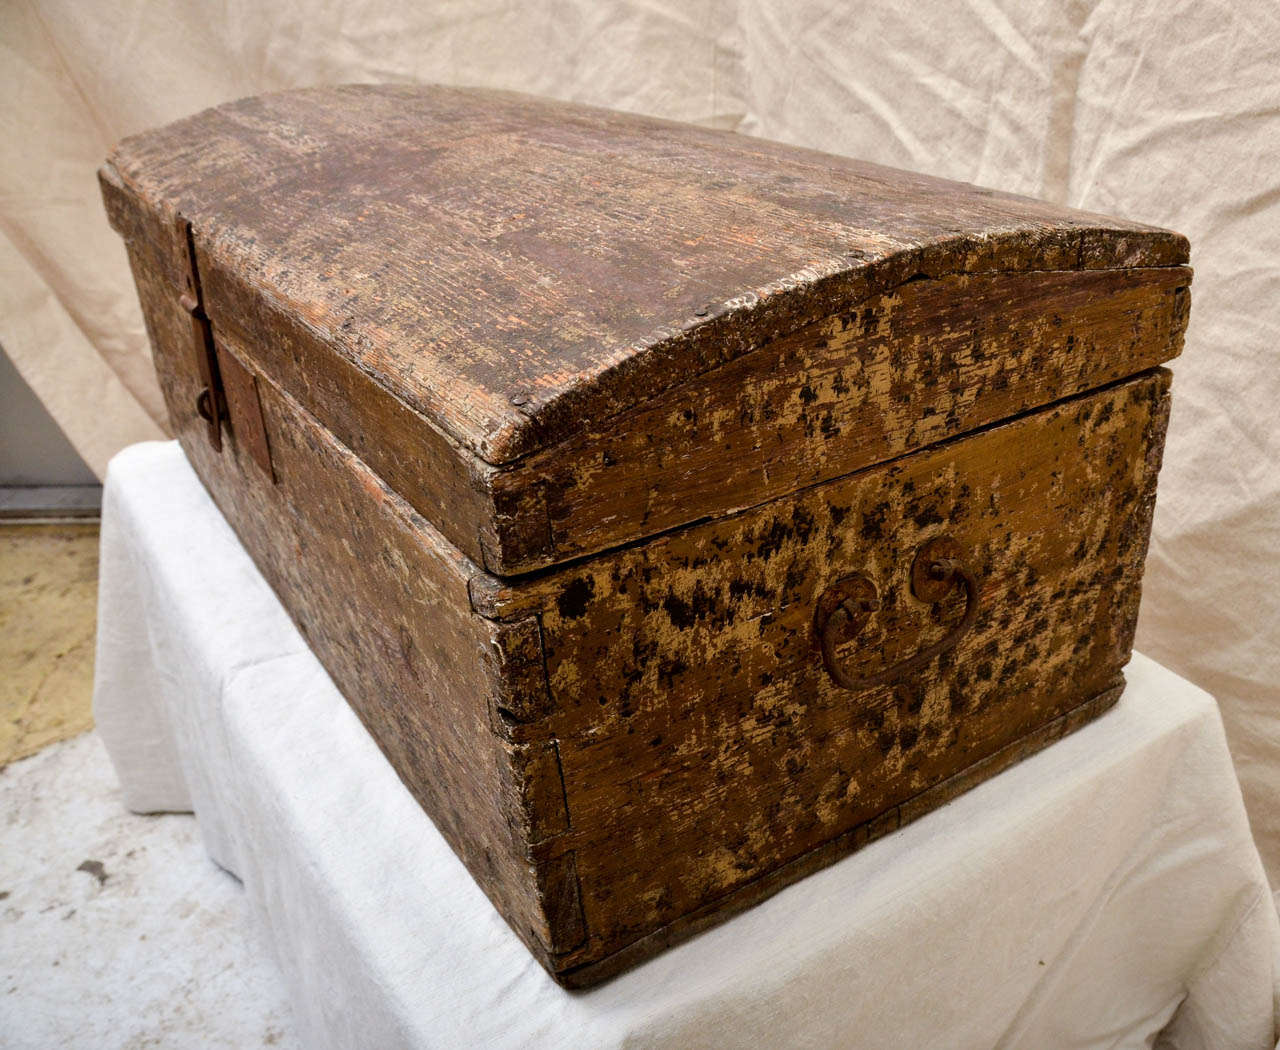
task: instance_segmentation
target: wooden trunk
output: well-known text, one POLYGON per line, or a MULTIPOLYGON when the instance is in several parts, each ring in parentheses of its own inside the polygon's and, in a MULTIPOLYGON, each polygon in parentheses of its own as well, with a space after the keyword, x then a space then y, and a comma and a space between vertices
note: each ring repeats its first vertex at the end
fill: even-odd
POLYGON ((519 936, 557 981, 577 987, 602 979, 921 814, 1105 710, 1118 697, 1133 635, 1168 407, 1167 361, 1180 351, 1190 280, 1185 239, 1169 232, 720 132, 500 93, 397 86, 316 89, 240 101, 123 142, 100 174, 109 217, 126 240, 174 429, 201 478, 388 759, 519 936))

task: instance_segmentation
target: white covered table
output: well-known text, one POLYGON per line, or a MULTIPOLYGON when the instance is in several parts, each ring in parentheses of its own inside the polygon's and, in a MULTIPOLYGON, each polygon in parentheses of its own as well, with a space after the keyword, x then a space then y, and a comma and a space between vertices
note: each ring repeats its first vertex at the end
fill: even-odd
POLYGON ((1140 655, 1128 667, 1129 688, 1115 709, 1090 726, 916 822, 631 972, 586 993, 562 991, 532 960, 410 797, 311 653, 193 474, 175 443, 136 445, 113 460, 104 497, 96 716, 132 810, 195 810, 211 857, 241 878, 266 944, 286 977, 302 1042, 308 1047, 884 1047, 1007 1048, 1132 1047, 1159 1045, 1221 1049, 1274 1046, 1279 925, 1246 821, 1215 704, 1206 694, 1140 655))

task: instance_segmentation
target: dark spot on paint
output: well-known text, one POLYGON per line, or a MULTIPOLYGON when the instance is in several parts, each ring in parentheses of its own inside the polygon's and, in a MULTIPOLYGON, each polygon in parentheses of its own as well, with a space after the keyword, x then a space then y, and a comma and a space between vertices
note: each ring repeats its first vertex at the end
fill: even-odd
POLYGON ((692 626, 696 619, 692 607, 681 598, 673 594, 668 594, 663 603, 663 607, 674 626, 680 629, 686 629, 692 626))
POLYGON ((888 502, 879 505, 863 514, 861 533, 863 539, 870 541, 877 541, 883 539, 885 534, 884 527, 888 512, 888 502))
POLYGON ((771 524, 769 532, 758 542, 757 551, 760 557, 767 560, 779 551, 785 543, 794 536, 794 529, 789 525, 775 518, 771 524))
POLYGON ((689 669, 688 663, 678 657, 670 660, 665 659, 660 662, 658 669, 658 678, 668 690, 673 687, 675 678, 689 669))
POLYGON ((595 586, 593 578, 587 577, 577 577, 569 583, 557 598, 557 606, 561 617, 565 619, 572 619, 579 618, 585 614, 586 608, 594 593, 595 586))
POLYGON ((926 506, 913 515, 913 519, 917 526, 921 528, 927 527, 931 525, 942 524, 945 520, 939 512, 936 506, 931 504, 926 506))
POLYGON ((803 543, 807 543, 814 531, 815 521, 813 515, 802 506, 796 506, 792 513, 792 522, 796 537, 803 543))

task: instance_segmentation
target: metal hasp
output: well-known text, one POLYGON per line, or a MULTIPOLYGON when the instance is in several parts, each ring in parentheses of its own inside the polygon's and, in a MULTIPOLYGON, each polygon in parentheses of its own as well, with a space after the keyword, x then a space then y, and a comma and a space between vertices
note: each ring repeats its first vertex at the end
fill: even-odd
POLYGON ((201 387, 195 402, 195 412, 206 422, 209 444, 214 450, 222 452, 224 422, 239 445, 274 482, 275 477, 256 379, 253 373, 229 351, 219 348, 215 342, 211 323, 204 308, 196 260, 193 231, 190 222, 179 216, 177 233, 184 247, 184 290, 179 300, 190 319, 193 351, 201 387))
POLYGON ((183 277, 184 289, 179 302, 190 318, 193 351, 202 388, 197 397, 195 407, 197 414, 206 421, 209 444, 220 453, 222 447, 222 423, 228 416, 221 383, 211 324, 203 308, 197 271, 193 236, 191 224, 180 215, 177 220, 177 233, 183 247, 184 271, 183 277))
POLYGON ((821 649, 824 667, 835 683, 842 688, 860 692, 894 682, 922 668, 944 652, 954 647, 973 625, 977 618, 980 590, 976 576, 962 559, 959 545, 953 538, 943 536, 928 541, 917 551, 910 573, 912 594, 920 601, 936 605, 959 583, 964 587, 966 596, 965 611, 960 621, 942 638, 905 659, 875 674, 857 678, 849 674, 840 663, 836 648, 857 636, 880 605, 877 588, 869 577, 859 574, 838 580, 824 592, 815 611, 815 631, 821 649))

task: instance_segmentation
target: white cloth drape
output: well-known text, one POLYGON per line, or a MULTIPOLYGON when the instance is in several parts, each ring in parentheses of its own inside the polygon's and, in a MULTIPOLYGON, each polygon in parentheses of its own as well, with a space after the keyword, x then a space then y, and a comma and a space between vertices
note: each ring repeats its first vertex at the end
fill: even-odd
POLYGON ((1215 706, 1209 696, 1140 655, 1127 668, 1129 686, 1116 708, 1085 728, 921 819, 636 970, 583 994, 554 986, 503 922, 399 780, 324 672, 173 444, 145 444, 114 460, 105 495, 96 715, 130 806, 141 810, 194 808, 210 855, 243 879, 251 913, 282 969, 303 1046, 339 1050, 474 1046, 524 1048, 945 1047, 949 1050, 1128 1050, 1155 1045, 1182 1050, 1272 1050, 1280 925, 1249 830, 1215 706))

